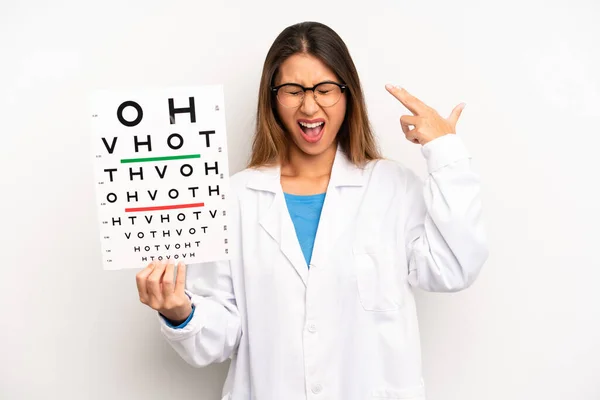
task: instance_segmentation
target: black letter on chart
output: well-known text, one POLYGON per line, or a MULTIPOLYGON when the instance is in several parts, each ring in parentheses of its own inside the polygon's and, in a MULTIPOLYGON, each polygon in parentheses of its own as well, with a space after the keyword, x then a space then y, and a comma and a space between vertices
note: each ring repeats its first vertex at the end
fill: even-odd
POLYGON ((174 150, 180 149, 182 146, 184 141, 182 136, 181 135, 177 133, 174 133, 170 135, 167 140, 167 143, 170 148, 174 150), (172 144, 172 140, 173 138, 177 138, 179 142, 178 145, 174 145, 172 144))
POLYGON ((143 180, 143 171, 142 167, 139 167, 139 172, 133 172, 133 169, 130 167, 129 169, 130 181, 133 181, 134 176, 140 176, 140 180, 143 180))
POLYGON ((118 170, 115 168, 111 168, 109 169, 104 169, 104 172, 108 172, 110 177, 110 182, 113 182, 113 172, 115 172, 118 170))
POLYGON ((139 104, 133 101, 124 101, 118 108, 117 112, 117 116, 119 120, 122 124, 126 126, 131 127, 138 125, 141 121, 143 116, 143 111, 139 104), (129 106, 134 107, 137 112, 137 117, 132 121, 128 121, 124 119, 123 114, 124 109, 129 106))
POLYGON ((160 178, 163 179, 165 175, 167 169, 167 165, 164 165, 162 173, 159 170, 158 166, 155 166, 155 168, 160 178))
POLYGON ((134 140, 135 150, 136 153, 139 152, 139 146, 142 145, 147 145, 148 147, 148 151, 152 151, 151 144, 151 140, 150 135, 147 135, 147 141, 143 142, 139 142, 137 136, 134 136, 134 140))
POLYGON ((188 177, 193 174, 193 169, 191 165, 187 164, 185 164, 181 166, 180 171, 181 175, 187 177, 188 177), (184 170, 184 168, 187 168, 187 174, 184 170))
POLYGON ((200 131, 199 134, 202 135, 206 135, 206 147, 210 147, 210 139, 209 135, 211 134, 215 134, 215 131, 213 130, 211 131, 200 131))
POLYGON ((212 196, 212 193, 215 192, 216 192, 218 196, 220 192, 219 191, 219 187, 217 184, 216 189, 214 189, 210 186, 208 187, 209 191, 209 196, 212 196))
POLYGON ((168 98, 169 105, 170 124, 175 124, 175 114, 180 113, 190 113, 191 121, 193 123, 197 122, 196 121, 194 97, 189 97, 189 107, 185 108, 174 108, 174 102, 173 98, 168 98))
POLYGON ((128 191, 127 194, 127 201, 130 202, 131 202, 132 197, 136 202, 139 201, 138 198, 138 193, 136 190, 132 196, 128 191))
POLYGON ((108 144, 105 137, 102 138, 103 143, 109 154, 112 154, 116 145, 117 139, 119 138, 115 137, 113 139, 111 145, 108 145, 108 144))
POLYGON ((214 164, 214 167, 209 167, 207 162, 206 164, 205 162, 205 175, 208 175, 210 169, 215 171, 215 175, 218 175, 218 164, 216 161, 214 164))

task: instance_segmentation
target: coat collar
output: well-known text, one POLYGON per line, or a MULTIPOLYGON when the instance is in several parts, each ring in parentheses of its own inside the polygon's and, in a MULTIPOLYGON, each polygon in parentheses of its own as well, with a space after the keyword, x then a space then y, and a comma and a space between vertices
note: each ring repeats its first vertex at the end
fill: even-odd
MULTIPOLYGON (((363 186, 365 183, 365 177, 364 170, 351 162, 339 144, 338 144, 331 173, 330 182, 330 186, 334 187, 351 186, 363 186)), ((279 165, 268 167, 262 167, 257 169, 255 174, 247 181, 247 188, 275 193, 281 190, 280 179, 280 173, 281 169, 279 165)))

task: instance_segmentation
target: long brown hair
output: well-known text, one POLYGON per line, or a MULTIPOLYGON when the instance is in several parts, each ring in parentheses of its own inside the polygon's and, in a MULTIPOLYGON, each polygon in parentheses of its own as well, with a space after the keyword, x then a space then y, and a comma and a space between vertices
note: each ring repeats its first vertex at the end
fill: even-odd
POLYGON ((260 83, 255 130, 249 167, 257 167, 284 161, 287 157, 289 142, 285 134, 285 129, 277 114, 274 97, 270 89, 280 66, 289 57, 298 53, 309 54, 319 59, 333 71, 346 86, 347 105, 344 120, 337 135, 337 140, 345 153, 354 164, 361 166, 369 160, 381 158, 368 118, 361 85, 356 68, 345 44, 338 34, 326 25, 316 22, 303 22, 287 27, 278 35, 268 52, 264 64, 260 83))

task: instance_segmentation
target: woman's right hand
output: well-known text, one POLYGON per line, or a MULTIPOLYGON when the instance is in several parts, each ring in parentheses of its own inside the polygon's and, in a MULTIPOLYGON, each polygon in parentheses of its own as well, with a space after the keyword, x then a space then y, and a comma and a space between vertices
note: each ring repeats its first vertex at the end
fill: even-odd
POLYGON ((188 317, 192 311, 192 305, 190 300, 185 292, 186 264, 179 261, 176 281, 174 281, 174 265, 172 261, 154 261, 136 275, 136 280, 140 301, 157 311, 170 321, 176 324, 184 322, 188 317))

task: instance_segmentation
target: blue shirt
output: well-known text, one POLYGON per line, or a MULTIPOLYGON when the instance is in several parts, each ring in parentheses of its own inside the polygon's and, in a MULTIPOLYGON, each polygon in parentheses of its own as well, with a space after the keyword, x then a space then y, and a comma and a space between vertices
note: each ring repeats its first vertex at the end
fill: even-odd
POLYGON ((307 264, 310 264, 315 238, 320 217, 325 198, 325 193, 313 195, 296 195, 284 193, 288 209, 295 228, 296 234, 307 264))
MULTIPOLYGON (((289 213, 294 225, 297 237, 306 261, 309 266, 312 255, 313 248, 321 213, 325 198, 325 193, 313 195, 296 195, 284 193, 289 213)), ((167 324, 172 328, 179 329, 184 328, 193 317, 196 308, 192 304, 192 311, 186 321, 176 326, 170 321, 161 315, 167 324)))

